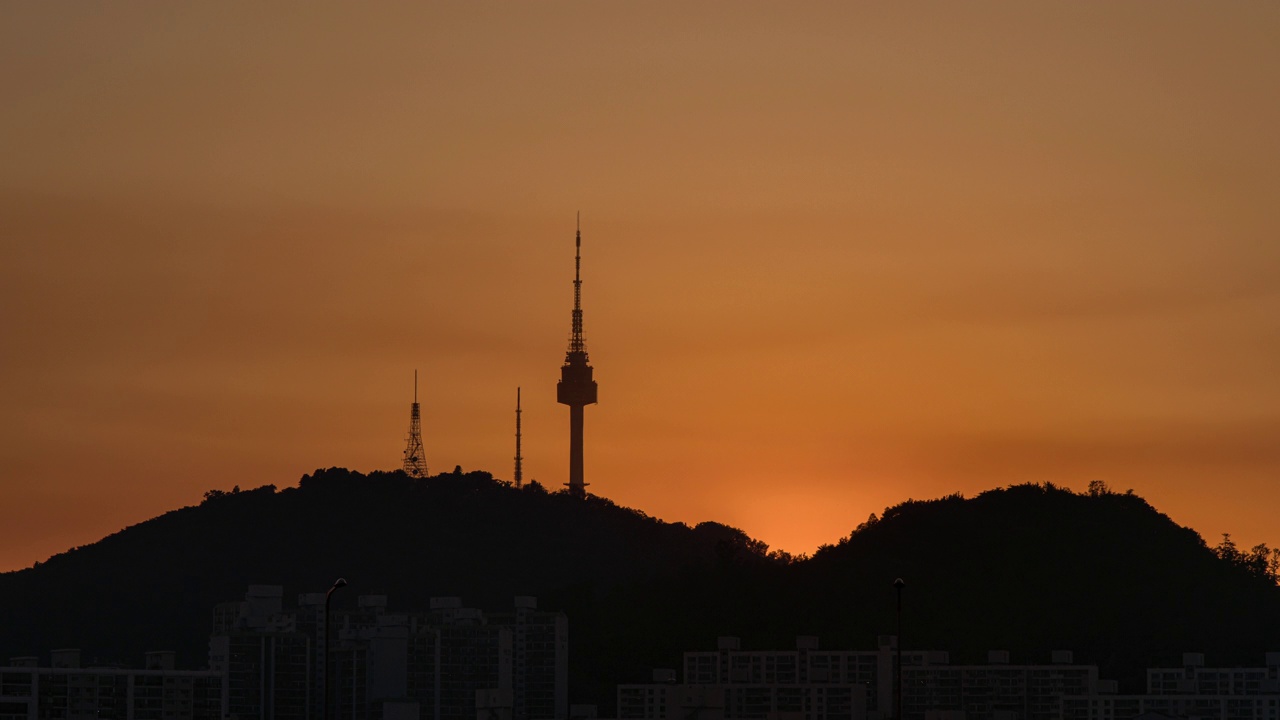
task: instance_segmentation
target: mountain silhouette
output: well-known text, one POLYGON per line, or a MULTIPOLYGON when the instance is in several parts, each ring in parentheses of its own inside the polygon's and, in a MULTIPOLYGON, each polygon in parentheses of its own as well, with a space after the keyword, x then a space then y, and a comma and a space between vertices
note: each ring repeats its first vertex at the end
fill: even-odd
POLYGON ((1051 649, 1074 649, 1076 662, 1095 663, 1126 687, 1140 691, 1143 667, 1177 664, 1181 651, 1204 651, 1215 664, 1256 663, 1263 651, 1280 649, 1280 590, 1268 572, 1209 547, 1196 532, 1179 526, 1135 495, 1098 490, 1083 495, 1050 485, 1029 485, 897 505, 809 557, 791 558, 727 525, 666 523, 598 497, 577 498, 530 483, 519 490, 480 471, 411 479, 400 472, 363 474, 336 468, 305 475, 296 488, 207 493, 201 505, 178 509, 0 579, 0 656, 45 655, 51 648, 81 647, 87 660, 135 664, 147 649, 174 649, 181 667, 204 667, 213 605, 242 597, 248 584, 280 584, 290 594, 323 591, 340 575, 352 583, 334 602, 352 605, 360 594, 387 594, 392 610, 424 607, 432 596, 453 595, 482 610, 507 608, 513 595, 536 595, 542 608, 564 610, 569 617, 571 696, 610 708, 616 683, 647 681, 651 667, 677 667, 683 650, 714 648, 717 635, 739 635, 745 648, 790 648, 796 635, 819 635, 823 648, 868 648, 895 628, 893 579, 903 577, 903 646, 949 650, 953 662, 980 661, 988 649, 1010 650, 1016 662, 1045 662, 1051 649))
MULTIPOLYGON (((836 545, 824 547, 798 569, 820 616, 837 618, 839 605, 870 608, 880 627, 890 628, 887 576, 905 577, 903 638, 909 646, 952 649, 952 661, 981 662, 985 649, 1005 649, 1024 662, 1046 662, 1050 649, 1073 649, 1077 661, 1095 663, 1136 693, 1144 689, 1143 670, 1149 666, 1179 667, 1182 651, 1201 651, 1218 664, 1257 664, 1265 651, 1280 648, 1280 591, 1273 576, 1241 561, 1225 561, 1195 531, 1179 526, 1133 493, 1112 493, 1101 487, 1086 495, 1049 485, 1018 485, 965 499, 958 495, 930 501, 909 501, 886 511, 882 518, 867 523, 836 545)), ((860 630, 859 622, 848 622, 846 632, 860 630)))

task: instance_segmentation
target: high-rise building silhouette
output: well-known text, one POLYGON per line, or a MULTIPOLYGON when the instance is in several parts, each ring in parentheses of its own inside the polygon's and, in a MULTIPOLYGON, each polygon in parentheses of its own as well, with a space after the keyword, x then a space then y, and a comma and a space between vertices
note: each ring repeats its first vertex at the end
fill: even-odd
MULTIPOLYGON (((391 612, 386 594, 359 595, 355 605, 332 609, 333 635, 324 634, 325 593, 299 593, 295 607, 286 607, 282 586, 250 586, 243 602, 223 602, 215 607, 213 630, 209 638, 209 672, 186 674, 216 680, 212 700, 224 699, 226 711, 195 715, 147 713, 127 715, 135 720, 213 720, 225 718, 292 720, 393 720, 401 717, 416 720, 563 720, 568 718, 568 620, 563 612, 539 610, 536 597, 518 595, 509 609, 491 612, 464 607, 459 597, 431 597, 428 606, 391 612), (332 713, 325 711, 326 684, 332 713)), ((99 717, 126 720, 124 714, 34 712, 28 704, 19 719, 99 717)), ((40 676, 36 696, 49 694, 40 676)), ((5 700, 11 675, 4 667, 5 700)), ((0 719, 12 720, 0 701, 0 719)), ((80 695, 78 681, 72 680, 73 694, 80 695)))
POLYGON ((584 479, 583 456, 583 428, 584 406, 597 403, 597 384, 592 378, 593 370, 589 364, 583 333, 583 318, 581 306, 580 250, 581 246, 580 220, 575 241, 574 308, 572 312, 572 326, 571 337, 565 361, 561 369, 561 378, 557 385, 557 398, 559 403, 570 406, 570 466, 568 486, 571 494, 577 497, 585 497, 587 484, 584 479))
POLYGON ((516 422, 516 432, 515 436, 516 450, 514 461, 514 484, 516 488, 522 488, 522 483, 521 426, 521 414, 520 389, 518 386, 517 391, 516 422))
MULTIPOLYGON (((7 720, 26 720, 30 718, 101 718, 105 720, 141 720, 148 718, 171 720, 220 720, 233 717, 226 702, 225 674, 217 670, 176 670, 174 651, 153 651, 145 653, 145 668, 104 667, 94 663, 81 664, 81 650, 72 648, 52 650, 50 666, 40 667, 36 656, 13 657, 0 662, 0 718, 7 720)), ((259 716, 288 720, 288 714, 259 716)))
POLYGON ((403 470, 409 477, 418 478, 425 478, 428 472, 425 460, 421 432, 421 423, 420 406, 417 396, 417 370, 414 374, 414 398, 411 408, 411 417, 406 450, 404 451, 403 470))

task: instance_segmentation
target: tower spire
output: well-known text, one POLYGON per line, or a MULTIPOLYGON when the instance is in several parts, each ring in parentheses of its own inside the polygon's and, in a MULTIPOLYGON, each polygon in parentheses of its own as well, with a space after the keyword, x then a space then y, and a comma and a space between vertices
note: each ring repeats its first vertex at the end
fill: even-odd
POLYGON ((521 390, 518 386, 517 391, 516 422, 516 432, 515 436, 516 444, 516 452, 514 460, 514 483, 516 488, 522 488, 522 466, 521 443, 522 439, 521 430, 521 390))
POLYGON ((417 369, 414 373, 414 399, 411 405, 411 414, 409 430, 402 468, 406 475, 413 478, 425 478, 428 473, 425 461, 421 432, 421 421, 420 406, 417 396, 417 369))
POLYGON ((574 308, 572 313, 571 339, 568 353, 571 355, 575 353, 582 353, 585 361, 585 340, 583 336, 583 315, 581 305, 581 256, 580 252, 581 246, 580 213, 577 215, 577 227, 575 239, 575 268, 574 291, 574 308))
POLYGON ((575 242, 574 306, 572 314, 572 329, 569 347, 561 372, 561 378, 557 386, 557 401, 570 407, 570 467, 568 487, 571 494, 577 497, 586 497, 583 463, 583 428, 584 406, 597 403, 597 384, 593 378, 593 368, 589 365, 583 334, 581 299, 581 235, 579 214, 575 242))

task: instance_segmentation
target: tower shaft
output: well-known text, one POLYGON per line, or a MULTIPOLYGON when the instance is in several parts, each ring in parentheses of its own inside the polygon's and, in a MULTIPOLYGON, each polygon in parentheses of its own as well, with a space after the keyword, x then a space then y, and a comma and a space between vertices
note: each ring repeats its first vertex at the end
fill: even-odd
POLYGON ((584 497, 586 484, 584 478, 583 448, 584 442, 584 404, 570 405, 570 461, 568 486, 572 495, 584 497))
POLYGON ((564 364, 561 369, 561 378, 557 386, 557 401, 570 407, 570 469, 568 487, 571 494, 578 497, 586 497, 583 455, 584 406, 597 403, 597 384, 593 378, 593 369, 589 364, 583 332, 583 317, 581 305, 581 234, 579 226, 575 238, 574 306, 572 314, 571 337, 564 364))

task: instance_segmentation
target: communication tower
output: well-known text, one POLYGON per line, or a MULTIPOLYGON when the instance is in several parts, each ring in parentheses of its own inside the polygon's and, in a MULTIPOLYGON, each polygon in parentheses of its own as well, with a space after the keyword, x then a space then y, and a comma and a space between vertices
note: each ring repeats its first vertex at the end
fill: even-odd
POLYGON ((421 422, 420 405, 417 398, 417 370, 414 374, 414 398, 411 408, 411 416, 406 450, 404 451, 403 470, 410 478, 423 478, 427 477, 428 472, 425 460, 421 432, 421 422))
POLYGON ((593 379, 593 369, 588 363, 588 356, 583 335, 583 316, 581 306, 580 250, 581 246, 580 215, 575 241, 574 309, 572 313, 571 337, 565 361, 561 369, 561 378, 557 385, 557 399, 559 403, 568 405, 570 409, 570 463, 568 487, 571 495, 578 497, 586 497, 583 462, 583 430, 584 406, 597 403, 597 384, 593 379))
POLYGON ((520 387, 517 388, 516 425, 515 443, 516 451, 514 462, 514 484, 516 488, 522 488, 522 483, 521 426, 521 414, 520 387))

